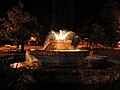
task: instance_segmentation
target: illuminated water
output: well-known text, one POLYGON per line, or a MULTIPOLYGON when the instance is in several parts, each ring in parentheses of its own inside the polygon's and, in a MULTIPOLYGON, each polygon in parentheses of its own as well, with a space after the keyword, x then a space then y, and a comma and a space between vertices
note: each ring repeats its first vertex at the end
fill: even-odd
POLYGON ((72 50, 76 49, 76 48, 78 45, 80 41, 79 35, 78 37, 73 31, 60 30, 59 32, 52 31, 48 33, 47 37, 46 38, 44 43, 44 47, 43 50, 72 50))

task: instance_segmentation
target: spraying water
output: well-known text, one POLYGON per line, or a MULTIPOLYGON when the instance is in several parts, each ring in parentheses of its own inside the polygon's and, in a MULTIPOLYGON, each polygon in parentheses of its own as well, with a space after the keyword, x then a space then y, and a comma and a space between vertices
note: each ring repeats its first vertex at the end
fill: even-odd
MULTIPOLYGON (((64 46, 66 44, 66 47, 68 44, 71 44, 71 46, 76 47, 77 47, 80 41, 80 39, 79 36, 76 35, 73 31, 65 31, 65 30, 59 30, 59 32, 51 31, 51 32, 49 32, 48 36, 47 36, 44 44, 44 50, 51 43, 53 42, 55 44, 55 41, 57 44, 56 45, 58 45, 59 44, 59 45, 62 45, 62 44, 60 44, 61 43, 63 42, 64 43, 64 46), (65 43, 65 42, 67 42, 65 43)), ((54 45, 53 46, 54 46, 54 45)), ((70 45, 69 45, 70 46, 70 45)), ((62 47, 62 46, 61 47, 62 47)), ((71 49, 72 49, 72 48, 71 49)))

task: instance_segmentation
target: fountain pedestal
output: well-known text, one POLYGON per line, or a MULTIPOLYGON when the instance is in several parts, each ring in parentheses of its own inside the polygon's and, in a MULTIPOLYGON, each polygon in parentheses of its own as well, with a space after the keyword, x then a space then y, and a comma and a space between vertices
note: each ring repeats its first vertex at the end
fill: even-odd
POLYGON ((44 49, 47 50, 74 50, 74 47, 71 45, 72 41, 70 40, 50 40, 48 44, 46 45, 44 49))

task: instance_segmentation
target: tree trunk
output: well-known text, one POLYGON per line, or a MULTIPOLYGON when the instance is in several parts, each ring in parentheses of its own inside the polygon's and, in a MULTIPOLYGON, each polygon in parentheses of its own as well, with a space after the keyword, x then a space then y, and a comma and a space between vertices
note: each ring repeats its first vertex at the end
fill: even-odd
POLYGON ((112 40, 110 43, 111 47, 112 50, 114 47, 112 40))
POLYGON ((17 41, 17 48, 19 48, 19 41, 17 41))
POLYGON ((22 43, 21 48, 21 52, 24 52, 24 40, 22 40, 22 41, 21 45, 22 43))

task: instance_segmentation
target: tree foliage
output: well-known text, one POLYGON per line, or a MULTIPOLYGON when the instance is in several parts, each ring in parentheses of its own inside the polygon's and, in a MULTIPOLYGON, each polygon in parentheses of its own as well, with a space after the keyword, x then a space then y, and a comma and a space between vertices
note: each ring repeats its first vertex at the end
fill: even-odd
POLYGON ((30 15, 28 12, 24 11, 24 7, 22 3, 20 1, 19 4, 16 6, 14 7, 13 5, 12 9, 11 9, 7 11, 7 16, 9 17, 1 19, 2 24, 0 34, 1 38, 5 40, 11 41, 15 41, 19 42, 28 40, 33 32, 34 33, 40 32, 39 31, 40 28, 38 23, 37 21, 37 18, 30 15))
POLYGON ((118 34, 117 36, 118 32, 117 34, 119 24, 118 20, 119 22, 119 14, 120 16, 119 11, 119 6, 117 2, 117 1, 112 0, 108 0, 104 7, 101 11, 100 13, 101 23, 105 30, 105 34, 107 38, 107 40, 111 45, 112 48, 114 43, 115 45, 115 43, 118 39, 118 34))
POLYGON ((90 41, 91 42, 95 44, 102 42, 104 42, 105 38, 105 36, 104 29, 98 24, 93 24, 91 28, 91 32, 92 32, 90 35, 90 39, 89 37, 90 41))

